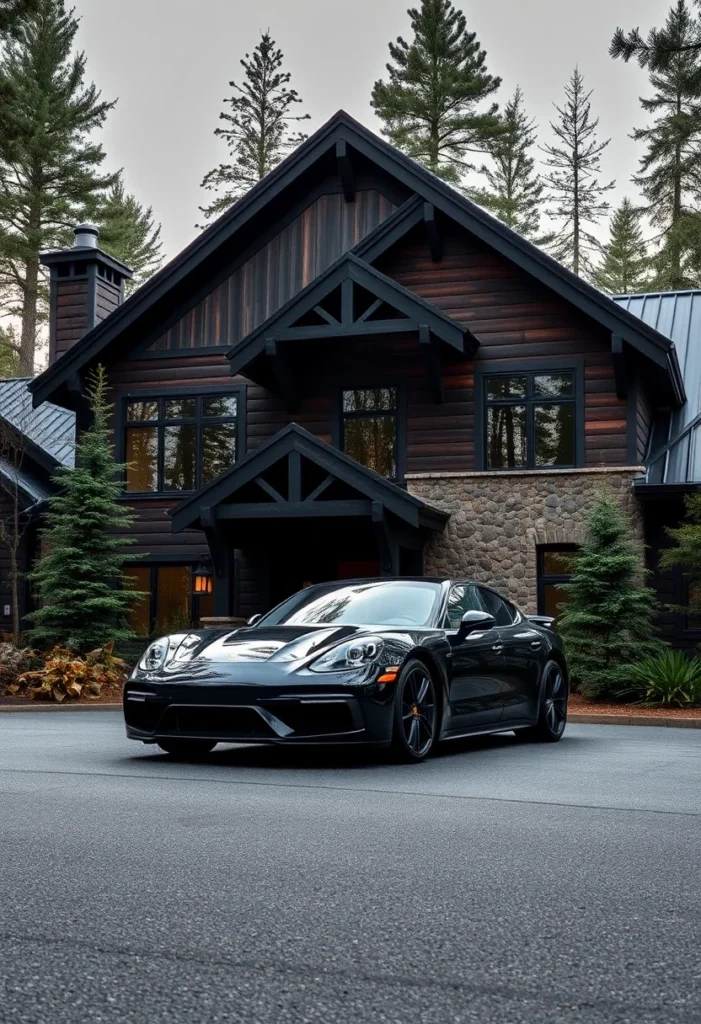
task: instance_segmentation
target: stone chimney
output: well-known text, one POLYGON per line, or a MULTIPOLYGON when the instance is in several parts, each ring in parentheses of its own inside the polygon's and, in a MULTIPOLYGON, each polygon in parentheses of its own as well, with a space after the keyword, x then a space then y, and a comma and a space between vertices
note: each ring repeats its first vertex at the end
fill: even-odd
POLYGON ((41 254, 41 263, 50 269, 50 329, 49 362, 50 366, 95 326, 117 308, 124 301, 125 283, 133 274, 130 268, 103 252, 98 246, 99 229, 89 224, 82 224, 75 228, 75 245, 70 249, 41 254))

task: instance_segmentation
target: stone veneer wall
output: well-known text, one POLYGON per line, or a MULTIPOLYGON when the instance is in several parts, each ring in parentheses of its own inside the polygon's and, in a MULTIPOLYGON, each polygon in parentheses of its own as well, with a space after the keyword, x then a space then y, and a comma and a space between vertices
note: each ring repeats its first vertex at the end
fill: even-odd
POLYGON ((536 547, 543 544, 581 543, 584 536, 584 516, 603 487, 613 493, 631 519, 642 546, 643 533, 640 507, 632 491, 632 481, 641 471, 640 467, 594 469, 446 474, 415 474, 406 476, 408 491, 452 515, 444 531, 431 537, 425 548, 424 569, 426 575, 467 577, 492 585, 530 614, 537 613, 537 578, 536 547))

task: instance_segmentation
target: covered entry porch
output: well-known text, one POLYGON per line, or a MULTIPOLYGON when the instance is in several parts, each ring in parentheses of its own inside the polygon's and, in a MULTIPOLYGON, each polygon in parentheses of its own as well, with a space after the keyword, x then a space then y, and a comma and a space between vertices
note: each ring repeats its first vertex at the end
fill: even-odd
POLYGON ((366 468, 294 423, 290 424, 228 471, 174 508, 171 513, 173 532, 200 528, 207 538, 214 575, 214 605, 216 617, 245 617, 266 610, 304 586, 318 582, 362 576, 422 575, 424 543, 431 532, 442 529, 449 516, 366 468))

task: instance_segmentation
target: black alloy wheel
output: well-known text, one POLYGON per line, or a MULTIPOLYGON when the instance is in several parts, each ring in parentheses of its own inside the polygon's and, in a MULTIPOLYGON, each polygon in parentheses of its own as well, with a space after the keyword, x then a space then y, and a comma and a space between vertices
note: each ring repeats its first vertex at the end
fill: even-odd
POLYGON ((542 685, 538 721, 535 726, 520 733, 523 738, 541 742, 556 742, 561 739, 565 729, 567 714, 568 688, 564 673, 560 666, 554 661, 548 661, 543 669, 542 685))
POLYGON ((419 660, 411 659, 404 667, 397 684, 394 708, 393 750, 402 761, 419 762, 428 756, 435 743, 438 725, 438 708, 435 684, 427 667, 419 660))
POLYGON ((216 745, 216 741, 200 740, 177 739, 169 740, 165 739, 158 742, 158 746, 167 753, 173 756, 183 758, 196 758, 204 756, 212 751, 216 745))

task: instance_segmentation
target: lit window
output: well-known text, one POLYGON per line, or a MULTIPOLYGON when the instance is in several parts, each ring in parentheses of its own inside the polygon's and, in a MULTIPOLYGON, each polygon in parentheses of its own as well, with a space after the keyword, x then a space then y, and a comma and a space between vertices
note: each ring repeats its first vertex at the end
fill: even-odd
POLYGON ((561 588, 570 581, 572 572, 572 559, 577 550, 576 545, 563 545, 561 546, 545 546, 538 548, 537 556, 538 570, 538 613, 556 618, 561 614, 563 607, 569 600, 569 593, 561 588))
POLYGON ((129 617, 129 627, 138 636, 143 637, 156 634, 160 636, 197 626, 201 618, 214 615, 214 593, 195 595, 193 591, 193 565, 147 565, 127 565, 124 570, 124 589, 140 591, 146 594, 132 605, 129 617))

